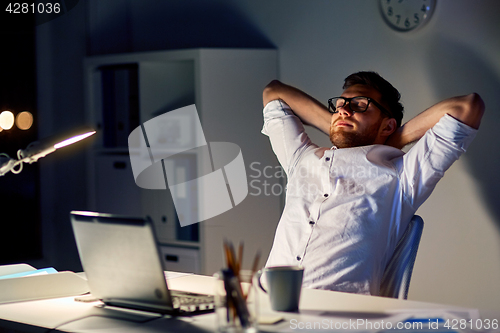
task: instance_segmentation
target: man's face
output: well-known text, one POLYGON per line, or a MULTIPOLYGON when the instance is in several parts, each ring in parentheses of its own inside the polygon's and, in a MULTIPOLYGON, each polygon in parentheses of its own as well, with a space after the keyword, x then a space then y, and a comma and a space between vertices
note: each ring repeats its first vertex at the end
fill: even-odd
MULTIPOLYGON (((384 114, 372 102, 364 113, 358 112, 355 113, 350 110, 348 102, 344 107, 338 109, 339 112, 332 114, 330 130, 330 141, 338 148, 344 148, 355 147, 380 143, 380 131, 383 124, 384 114)), ((348 88, 342 93, 341 97, 351 98, 360 96, 369 97, 380 103, 381 97, 380 93, 376 90, 366 85, 355 85, 348 88)))

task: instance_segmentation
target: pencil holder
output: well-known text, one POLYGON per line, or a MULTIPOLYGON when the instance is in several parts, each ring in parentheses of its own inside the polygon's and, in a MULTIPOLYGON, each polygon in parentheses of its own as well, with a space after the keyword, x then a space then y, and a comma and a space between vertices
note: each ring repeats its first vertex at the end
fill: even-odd
POLYGON ((239 277, 235 276, 231 270, 225 269, 214 274, 215 284, 215 309, 218 332, 229 333, 254 333, 258 332, 258 305, 257 303, 258 297, 255 297, 257 290, 257 284, 252 282, 253 277, 251 271, 240 271, 239 277))

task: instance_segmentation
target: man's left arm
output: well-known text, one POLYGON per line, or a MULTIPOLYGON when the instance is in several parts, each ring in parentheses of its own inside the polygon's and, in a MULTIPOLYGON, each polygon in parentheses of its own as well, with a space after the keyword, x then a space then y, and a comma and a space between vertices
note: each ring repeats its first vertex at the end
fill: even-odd
POLYGON ((475 129, 478 129, 485 109, 484 102, 476 92, 468 95, 455 97, 447 99, 431 107, 418 115, 406 123, 390 136, 385 144, 401 149, 408 144, 418 140, 446 114, 448 114, 463 123, 475 129))

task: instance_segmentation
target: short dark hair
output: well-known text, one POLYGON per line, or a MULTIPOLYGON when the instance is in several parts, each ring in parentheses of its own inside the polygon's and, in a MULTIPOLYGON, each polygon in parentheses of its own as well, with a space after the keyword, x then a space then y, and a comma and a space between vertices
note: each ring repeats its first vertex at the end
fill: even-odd
POLYGON ((354 73, 345 78, 343 88, 344 90, 350 87, 358 84, 370 86, 379 92, 381 95, 382 100, 379 102, 387 106, 392 114, 392 116, 396 121, 399 128, 402 121, 404 108, 400 101, 401 96, 398 90, 391 85, 388 81, 381 77, 378 73, 371 71, 359 71, 361 72, 354 73))

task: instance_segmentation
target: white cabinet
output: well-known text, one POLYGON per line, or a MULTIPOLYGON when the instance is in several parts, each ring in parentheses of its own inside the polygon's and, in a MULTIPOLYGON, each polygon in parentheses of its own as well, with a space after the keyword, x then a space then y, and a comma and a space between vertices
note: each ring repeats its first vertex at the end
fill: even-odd
MULTIPOLYGON (((245 200, 226 212, 188 227, 179 227, 178 214, 199 214, 196 207, 203 207, 203 198, 192 196, 186 187, 186 202, 197 204, 174 207, 170 191, 143 189, 135 185, 130 169, 127 142, 129 133, 138 126, 162 114, 195 103, 207 142, 230 142, 240 146, 248 178, 251 164, 275 167, 277 162, 270 148, 267 137, 260 133, 262 125, 262 90, 268 82, 277 77, 277 51, 268 49, 190 49, 188 50, 161 51, 89 57, 85 59, 86 108, 89 122, 99 130, 89 159, 89 200, 91 208, 103 212, 133 215, 150 216, 154 222, 162 251, 167 250, 171 262, 164 258, 166 265, 210 275, 224 266, 222 244, 224 239, 245 243, 244 267, 250 267, 254 255, 259 249, 265 259, 271 246, 275 228, 280 215, 280 196, 257 194, 250 191, 245 200)), ((170 163, 170 167, 175 168, 177 177, 191 177, 200 171, 200 161, 193 155, 187 153, 170 163)), ((160 131, 161 140, 185 134, 172 131, 160 131)))
POLYGON ((164 268, 169 271, 186 272, 200 274, 200 250, 197 248, 187 248, 171 246, 160 246, 160 252, 163 263, 164 268))

